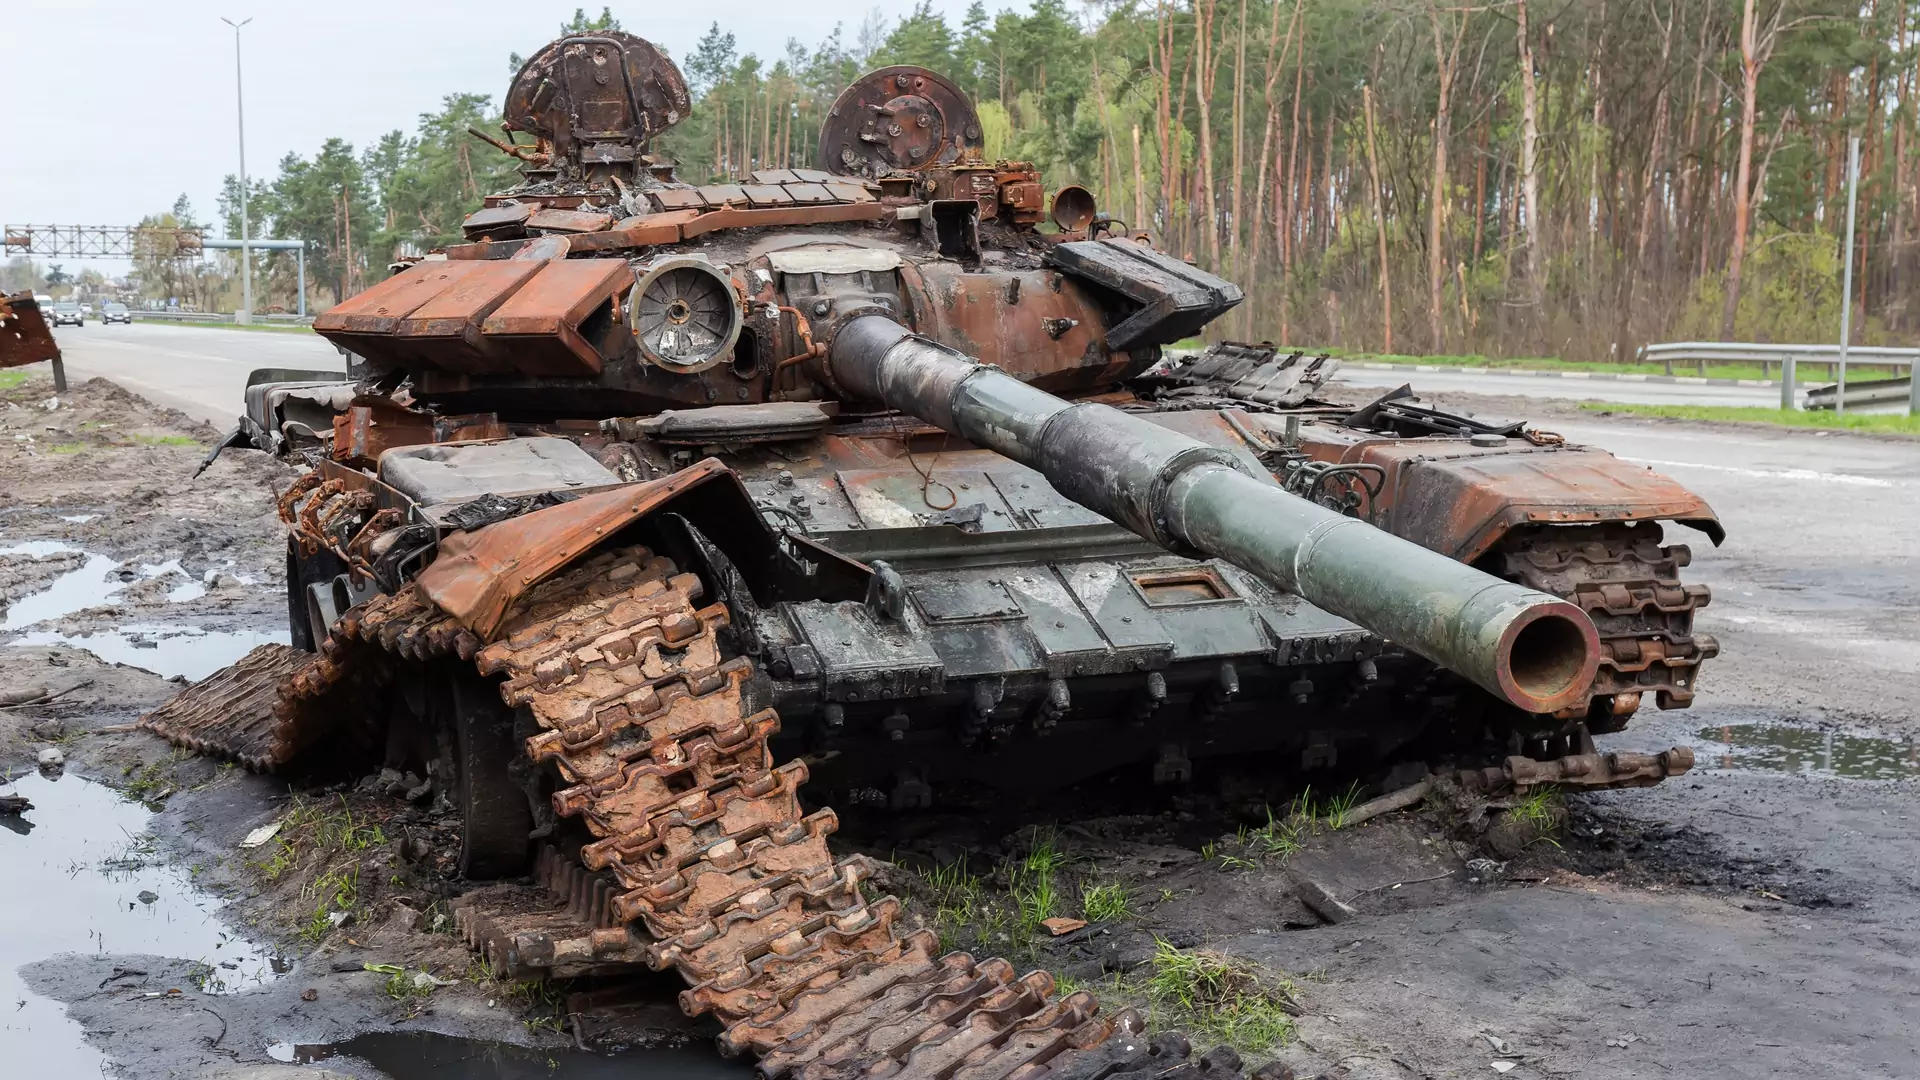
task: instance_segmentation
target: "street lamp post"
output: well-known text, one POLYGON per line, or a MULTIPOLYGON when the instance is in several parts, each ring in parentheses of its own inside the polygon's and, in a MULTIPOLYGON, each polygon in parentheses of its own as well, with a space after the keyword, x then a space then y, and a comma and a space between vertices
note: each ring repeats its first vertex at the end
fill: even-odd
POLYGON ((252 311, 251 257, 248 212, 248 181, 245 160, 244 125, 244 103, 242 79, 240 29, 252 21, 250 17, 237 23, 223 17, 221 21, 232 27, 235 33, 236 79, 236 96, 239 142, 239 167, 242 283, 243 291, 241 310, 236 314, 236 322, 243 325, 250 323, 252 311))

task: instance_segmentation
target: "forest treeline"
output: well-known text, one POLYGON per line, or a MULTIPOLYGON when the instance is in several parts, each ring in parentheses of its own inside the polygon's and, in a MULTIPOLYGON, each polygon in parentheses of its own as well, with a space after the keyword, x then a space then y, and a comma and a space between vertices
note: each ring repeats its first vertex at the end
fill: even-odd
MULTIPOLYGON (((1830 339, 1839 326, 1847 137, 1861 138, 1854 319, 1860 342, 1902 342, 1916 337, 1911 304, 1920 199, 1913 92, 1919 61, 1913 0, 1191 0, 1067 6, 1062 0, 991 14, 976 0, 955 25, 924 5, 890 25, 875 18, 771 58, 739 53, 733 35, 717 24, 680 63, 697 98, 693 115, 661 141, 686 178, 702 181, 766 166, 813 165, 820 122, 835 94, 861 71, 890 63, 922 64, 954 79, 976 100, 990 155, 1038 162, 1050 184, 1084 183, 1108 212, 1177 253, 1241 283, 1250 297, 1223 334, 1360 350, 1607 358, 1650 340, 1705 337, 1784 341, 1830 339)), ((511 177, 510 161, 465 134, 467 125, 495 126, 495 98, 454 94, 411 135, 396 131, 361 151, 335 138, 308 158, 290 154, 250 197, 264 234, 310 239, 320 303, 378 279, 391 257, 457 241, 460 218, 511 177)), ((581 12, 567 29, 619 25, 581 12)), ((291 266, 274 269, 272 289, 291 290, 291 266)))

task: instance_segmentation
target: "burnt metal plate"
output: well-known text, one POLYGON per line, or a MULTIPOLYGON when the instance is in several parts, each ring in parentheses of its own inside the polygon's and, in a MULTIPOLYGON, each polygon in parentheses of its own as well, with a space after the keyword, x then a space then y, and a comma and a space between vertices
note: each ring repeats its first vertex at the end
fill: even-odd
POLYGON ((925 635, 899 623, 878 620, 864 604, 813 602, 789 605, 791 616, 819 661, 823 696, 830 700, 862 701, 921 696, 943 692, 945 679, 944 664, 925 635))
POLYGON ((1041 661, 1050 676, 1062 678, 1093 674, 1111 674, 1134 667, 1137 659, 1142 667, 1148 656, 1122 657, 1114 652, 1055 569, 1048 564, 1003 569, 1002 583, 1026 614, 1026 627, 1041 652, 1041 661))
POLYGON ((996 490, 1013 511, 1013 518, 1021 527, 1035 530, 1067 527, 1111 524, 1108 519, 1068 499, 1057 491, 1037 472, 1023 468, 1015 470, 998 470, 987 475, 996 490))
POLYGON ((1013 513, 984 472, 939 469, 935 455, 921 455, 919 463, 933 475, 930 483, 910 469, 846 470, 837 474, 841 486, 866 528, 912 528, 968 520, 966 525, 952 525, 970 533, 1006 532, 1020 528, 1013 513), (960 514, 974 506, 982 507, 978 513, 960 514))
POLYGON ((922 612, 933 623, 959 623, 1022 617, 1022 609, 1002 582, 995 578, 958 574, 932 574, 916 581, 909 591, 922 612))
POLYGON ((661 212, 690 209, 704 209, 709 204, 698 188, 664 188, 649 192, 648 197, 661 212))
POLYGON ((792 206, 796 201, 784 188, 774 185, 743 185, 742 190, 750 205, 756 207, 792 206))
POLYGON ((737 184, 704 185, 696 190, 704 198, 708 205, 715 207, 730 205, 745 205, 748 200, 744 188, 737 184))
POLYGON ((1103 636, 1117 648, 1144 651, 1163 663, 1175 653, 1174 642, 1153 611, 1133 588, 1120 567, 1111 562, 1095 561, 1062 566, 1061 570, 1073 595, 1090 615, 1103 636))

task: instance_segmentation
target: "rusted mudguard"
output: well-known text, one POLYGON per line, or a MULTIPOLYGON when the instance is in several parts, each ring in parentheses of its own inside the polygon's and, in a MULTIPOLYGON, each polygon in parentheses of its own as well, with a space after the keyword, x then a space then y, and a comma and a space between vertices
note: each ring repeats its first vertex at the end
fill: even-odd
POLYGON ((44 361, 60 359, 61 353, 51 331, 32 293, 27 291, 12 295, 0 294, 0 369, 24 366, 44 361))
POLYGON ((730 562, 757 599, 858 599, 864 597, 870 569, 792 533, 777 536, 769 529, 736 473, 712 457, 669 476, 594 494, 445 539, 434 562, 415 580, 419 593, 481 638, 490 640, 516 598, 625 533, 637 523, 663 515, 676 515, 701 532, 730 562))
POLYGON ((1393 533, 1464 562, 1473 562, 1490 551, 1510 531, 1526 525, 1573 525, 1636 521, 1672 521, 1701 530, 1718 546, 1726 535, 1712 508, 1700 497, 1667 476, 1593 448, 1553 444, 1534 445, 1510 439, 1505 447, 1480 448, 1458 441, 1380 439, 1357 441, 1307 441, 1302 447, 1318 460, 1378 465, 1386 475, 1372 521, 1393 533))

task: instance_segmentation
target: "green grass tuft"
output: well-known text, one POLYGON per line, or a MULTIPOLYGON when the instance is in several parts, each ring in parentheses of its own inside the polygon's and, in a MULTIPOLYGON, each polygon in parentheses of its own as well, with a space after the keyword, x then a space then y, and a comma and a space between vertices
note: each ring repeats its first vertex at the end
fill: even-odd
POLYGON ((1083 917, 1092 922, 1111 922, 1133 918, 1136 914, 1131 905, 1132 898, 1131 893, 1125 886, 1117 884, 1089 885, 1083 886, 1081 893, 1083 917))
POLYGON ((1248 961, 1207 950, 1182 951, 1163 941, 1158 941, 1144 989, 1152 1007, 1152 1026, 1185 1029, 1196 1043, 1225 1044, 1246 1055, 1265 1055, 1293 1040, 1295 1032, 1293 1018, 1299 1011, 1290 985, 1248 961))
POLYGON ((1017 905, 1020 931, 1028 938, 1042 931, 1042 922, 1059 915, 1060 891, 1057 881, 1058 872, 1068 863, 1065 854, 1058 849, 1056 835, 1050 830, 1036 829, 1031 846, 1026 856, 1013 867, 1011 891, 1017 905))
POLYGON ((1762 407, 1678 405, 1651 405, 1620 403, 1584 402, 1582 408, 1590 411, 1708 421, 1765 423, 1778 426, 1826 430, 1840 430, 1878 433, 1920 435, 1920 418, 1894 414, 1851 412, 1839 417, 1830 411, 1790 410, 1762 407))

